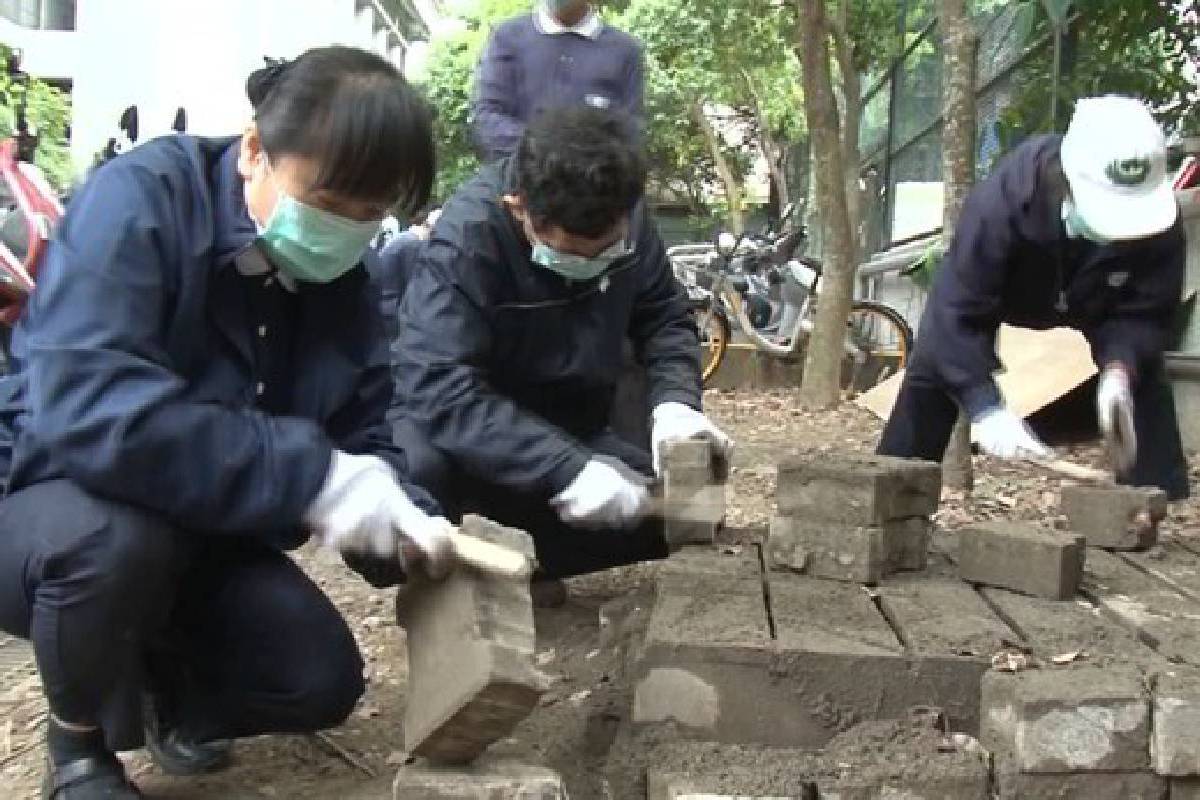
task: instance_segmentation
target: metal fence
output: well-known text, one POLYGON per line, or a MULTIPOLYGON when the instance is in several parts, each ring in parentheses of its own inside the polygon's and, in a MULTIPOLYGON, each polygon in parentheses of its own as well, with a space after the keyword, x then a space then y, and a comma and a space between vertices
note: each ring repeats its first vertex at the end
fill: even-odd
MULTIPOLYGON (((898 56, 870 85, 864 96, 860 143, 863 179, 867 187, 864 208, 866 250, 874 253, 895 243, 938 229, 942 218, 942 80, 943 58, 941 34, 931 0, 908 0, 900 3, 897 22, 898 56)), ((990 7, 975 19, 978 41, 976 73, 976 102, 977 124, 976 159, 979 176, 985 175, 1005 147, 1001 120, 1022 80, 1031 79, 1031 68, 1042 67, 1050 44, 1048 36, 1031 42, 1028 29, 1021 29, 1019 2, 977 3, 990 7)))

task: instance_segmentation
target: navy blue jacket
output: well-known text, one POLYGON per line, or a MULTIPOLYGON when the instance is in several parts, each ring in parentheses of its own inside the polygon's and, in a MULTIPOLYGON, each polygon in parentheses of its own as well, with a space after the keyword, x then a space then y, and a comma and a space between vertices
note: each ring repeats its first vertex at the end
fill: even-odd
POLYGON ((916 361, 932 365, 972 418, 1001 402, 992 374, 1000 367, 994 344, 1001 322, 1036 329, 1066 326, 1080 330, 1089 341, 1097 365, 1120 362, 1135 373, 1160 356, 1168 345, 1183 286, 1185 246, 1180 223, 1161 234, 1140 240, 1103 245, 1067 237, 1061 217, 1061 203, 1068 188, 1060 164, 1061 135, 1046 135, 1029 139, 1005 158, 967 197, 950 247, 936 277, 922 321, 916 361), (1066 312, 1057 309, 1060 292, 1065 294, 1066 312))
POLYGON ((648 373, 652 405, 673 400, 700 409, 699 337, 654 225, 640 208, 632 223, 633 254, 614 263, 603 277, 575 283, 530 262, 531 248, 499 198, 514 190, 509 160, 486 167, 447 204, 405 293, 401 315, 401 343, 397 373, 399 411, 439 449, 472 475, 518 491, 548 496, 563 490, 593 455, 584 443, 608 427, 627 336, 648 373))
POLYGON ((278 544, 298 544, 302 514, 322 486, 333 448, 385 457, 403 476, 406 466, 384 419, 392 391, 387 347, 375 292, 362 265, 330 284, 299 284, 292 294, 269 272, 253 275, 243 268, 256 237, 237 170, 238 140, 173 136, 145 144, 100 169, 73 200, 51 246, 29 309, 18 327, 14 348, 19 370, 8 379, 15 440, 9 490, 64 476, 95 494, 159 512, 189 529, 254 533, 278 544))
POLYGON ((479 67, 472 114, 476 137, 485 160, 491 161, 514 153, 527 123, 545 109, 598 103, 627 113, 637 120, 643 113, 643 61, 640 43, 630 35, 606 25, 595 40, 573 33, 547 35, 539 31, 535 16, 528 14, 502 22, 493 30, 479 67))

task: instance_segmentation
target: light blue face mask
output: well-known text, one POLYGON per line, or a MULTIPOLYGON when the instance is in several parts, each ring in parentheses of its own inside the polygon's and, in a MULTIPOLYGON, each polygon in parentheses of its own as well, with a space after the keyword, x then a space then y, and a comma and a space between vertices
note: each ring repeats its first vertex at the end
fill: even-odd
POLYGON ((1066 198, 1062 205, 1062 218, 1067 234, 1070 238, 1082 238, 1098 244, 1108 244, 1110 240, 1102 236, 1089 226, 1080 214, 1072 200, 1066 198))
POLYGON ((344 275, 358 263, 370 242, 382 228, 382 220, 358 222, 305 204, 282 192, 278 203, 259 236, 265 251, 276 267, 300 281, 316 283, 328 283, 344 275))
POLYGON ((530 259, 535 263, 560 275, 568 280, 577 281, 586 281, 596 278, 608 270, 615 261, 631 254, 632 250, 625 240, 620 240, 592 258, 560 252, 535 239, 530 259))

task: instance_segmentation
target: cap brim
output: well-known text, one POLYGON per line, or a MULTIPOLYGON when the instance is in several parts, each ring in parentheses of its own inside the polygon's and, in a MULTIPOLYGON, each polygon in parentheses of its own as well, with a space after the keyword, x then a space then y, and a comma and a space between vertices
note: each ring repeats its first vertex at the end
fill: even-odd
POLYGON ((1165 181, 1152 192, 1136 195, 1129 195, 1103 191, 1078 192, 1073 194, 1073 201, 1080 216, 1099 235, 1114 241, 1144 238, 1163 232, 1172 226, 1178 217, 1179 210, 1170 181, 1165 181))

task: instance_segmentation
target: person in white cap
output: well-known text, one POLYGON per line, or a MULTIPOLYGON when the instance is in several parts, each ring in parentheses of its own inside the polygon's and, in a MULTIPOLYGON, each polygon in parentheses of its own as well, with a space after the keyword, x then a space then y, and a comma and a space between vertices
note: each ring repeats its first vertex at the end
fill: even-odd
POLYGON ((1079 329, 1087 338, 1100 373, 1097 392, 1097 418, 1105 435, 1119 434, 1124 446, 1115 454, 1121 483, 1162 487, 1173 500, 1188 497, 1188 475, 1171 394, 1161 365, 1182 293, 1185 245, 1174 194, 1167 177, 1165 138, 1144 104, 1132 98, 1106 96, 1079 100, 1067 134, 1031 137, 1008 155, 968 197, 923 315, 914 354, 878 449, 883 454, 940 460, 961 407, 975 424, 975 437, 983 452, 1005 458, 1047 458, 1051 453, 1019 416, 1007 408, 992 375, 1001 367, 994 344, 1001 322, 1039 330, 1062 326, 1079 329))

